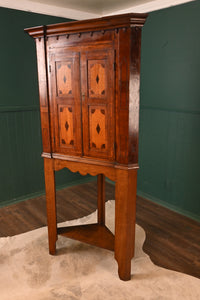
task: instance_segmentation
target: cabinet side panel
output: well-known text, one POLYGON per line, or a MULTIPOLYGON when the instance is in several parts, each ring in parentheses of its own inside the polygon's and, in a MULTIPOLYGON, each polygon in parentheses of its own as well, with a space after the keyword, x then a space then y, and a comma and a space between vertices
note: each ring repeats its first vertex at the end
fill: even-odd
POLYGON ((43 152, 50 153, 51 153, 50 130, 49 116, 48 97, 48 87, 46 71, 46 67, 45 48, 45 43, 44 38, 40 38, 42 39, 36 39, 37 60, 39 89, 40 105, 41 125, 42 132, 43 152))
POLYGON ((141 41, 141 33, 142 27, 132 27, 131 30, 131 36, 130 59, 130 70, 129 93, 129 146, 128 153, 129 163, 138 163, 138 147, 139 125, 139 113, 140 91, 140 63, 141 41))
POLYGON ((129 126, 128 122, 129 114, 129 85, 130 63, 130 28, 124 28, 119 30, 116 34, 118 43, 117 48, 117 68, 116 91, 117 89, 116 98, 116 160, 121 164, 128 164, 128 154, 129 132, 129 126))

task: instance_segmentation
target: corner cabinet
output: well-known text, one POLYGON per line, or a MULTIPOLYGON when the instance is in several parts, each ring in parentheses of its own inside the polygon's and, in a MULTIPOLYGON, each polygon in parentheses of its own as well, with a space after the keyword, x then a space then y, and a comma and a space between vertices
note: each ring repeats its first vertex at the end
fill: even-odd
POLYGON ((134 254, 136 193, 138 160, 139 101, 141 30, 147 16, 146 14, 127 14, 90 20, 71 22, 25 29, 28 34, 35 39, 37 52, 40 104, 43 150, 47 212, 49 247, 50 254, 56 254, 56 242, 58 234, 114 251, 118 266, 119 277, 123 280, 129 280, 131 275, 131 260, 134 254), (83 175, 90 174, 97 177, 98 191, 98 215, 96 224, 63 228, 57 228, 56 211, 55 172, 67 167, 73 172, 78 172, 83 175), (105 176, 115 182, 115 235, 112 234, 105 224, 105 176))

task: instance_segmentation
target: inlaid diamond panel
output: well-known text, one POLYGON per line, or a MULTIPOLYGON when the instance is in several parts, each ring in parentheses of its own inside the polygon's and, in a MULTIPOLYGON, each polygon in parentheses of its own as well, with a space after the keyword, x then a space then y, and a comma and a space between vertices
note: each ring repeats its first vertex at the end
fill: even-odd
POLYGON ((57 96, 60 97, 67 96, 71 96, 72 94, 72 61, 68 60, 70 61, 63 61, 65 62, 59 61, 57 61, 56 64, 56 78, 57 96))
POLYGON ((89 110, 89 123, 90 143, 90 148, 96 149, 99 150, 105 150, 107 146, 106 135, 106 118, 105 109, 101 107, 102 108, 94 107, 90 107, 89 110))
POLYGON ((74 135, 73 114, 73 108, 70 106, 60 106, 58 107, 59 123, 59 131, 60 147, 70 147, 68 146, 72 147, 74 144, 74 135))
POLYGON ((105 59, 101 59, 99 60, 88 60, 88 75, 89 93, 89 97, 94 98, 100 98, 105 97, 106 89, 106 63, 105 59))

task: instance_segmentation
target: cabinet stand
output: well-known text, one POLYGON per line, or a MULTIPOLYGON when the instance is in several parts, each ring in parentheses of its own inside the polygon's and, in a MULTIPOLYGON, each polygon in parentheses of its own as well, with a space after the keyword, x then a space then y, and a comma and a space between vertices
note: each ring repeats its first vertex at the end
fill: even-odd
POLYGON ((125 280, 129 280, 131 276, 131 260, 134 255, 135 220, 136 196, 137 168, 129 169, 123 169, 110 167, 106 167, 90 164, 62 160, 50 158, 44 158, 45 185, 46 189, 47 218, 48 224, 49 253, 53 255, 56 253, 56 247, 57 235, 60 235, 106 249, 114 251, 116 260, 118 264, 118 271, 120 279, 125 280), (92 175, 97 175, 98 193, 98 207, 97 222, 94 224, 65 227, 57 228, 56 209, 55 175, 55 171, 60 170, 65 167, 76 173, 78 170, 82 175, 86 175, 88 173, 92 175), (116 182, 115 193, 115 235, 106 227, 105 222, 105 175, 116 182), (104 174, 103 175, 103 170, 105 167, 104 174))

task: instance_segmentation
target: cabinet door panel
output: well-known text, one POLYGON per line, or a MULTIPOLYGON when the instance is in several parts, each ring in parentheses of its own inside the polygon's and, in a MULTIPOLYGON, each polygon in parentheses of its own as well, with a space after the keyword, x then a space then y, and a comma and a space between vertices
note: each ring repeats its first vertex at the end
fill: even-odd
POLYGON ((70 105, 59 105, 58 108, 58 119, 59 125, 58 123, 59 129, 59 145, 62 145, 62 147, 66 148, 68 147, 73 148, 74 144, 74 138, 75 140, 74 131, 75 131, 74 126, 74 117, 73 112, 74 106, 70 105))
POLYGON ((105 99, 106 97, 107 88, 106 73, 109 70, 106 70, 106 64, 107 66, 106 59, 95 59, 97 60, 92 59, 88 59, 88 67, 87 65, 88 71, 87 69, 88 75, 88 94, 89 98, 96 98, 105 99))
POLYGON ((50 64, 51 68, 50 77, 50 89, 51 93, 50 97, 51 111, 51 118, 53 142, 53 150, 54 152, 72 155, 81 155, 82 153, 81 121, 81 110, 80 87, 80 54, 77 52, 66 51, 64 52, 54 52, 54 54, 50 55, 50 64))
POLYGON ((106 124, 106 116, 105 111, 106 113, 106 107, 102 106, 101 108, 98 106, 90 106, 89 109, 89 129, 90 143, 89 148, 95 150, 99 150, 101 151, 107 149, 106 124))
POLYGON ((114 160, 115 157, 114 148, 115 125, 114 116, 114 51, 109 49, 105 50, 84 51, 81 55, 82 85, 82 91, 83 125, 83 154, 86 156, 114 160))
POLYGON ((57 61, 55 62, 56 72, 56 96, 59 97, 73 97, 72 92, 73 88, 72 87, 72 71, 73 66, 72 61, 70 58, 68 61, 57 61))

